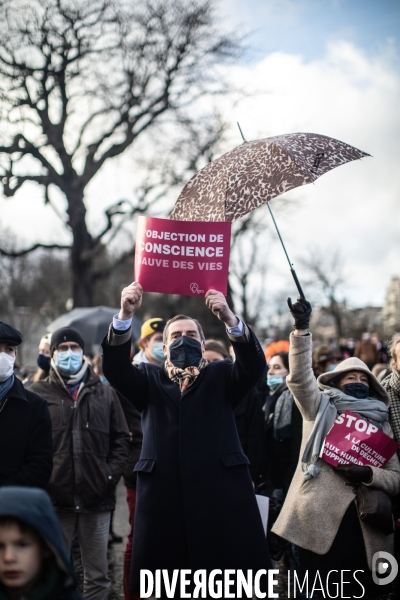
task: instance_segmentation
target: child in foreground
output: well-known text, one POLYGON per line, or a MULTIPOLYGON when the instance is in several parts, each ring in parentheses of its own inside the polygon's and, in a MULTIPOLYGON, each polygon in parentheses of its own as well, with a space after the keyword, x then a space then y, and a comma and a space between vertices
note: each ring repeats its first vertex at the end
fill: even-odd
POLYGON ((0 600, 82 600, 75 590, 75 583, 68 557, 65 550, 59 525, 49 497, 45 491, 36 488, 4 487, 0 489, 0 600))

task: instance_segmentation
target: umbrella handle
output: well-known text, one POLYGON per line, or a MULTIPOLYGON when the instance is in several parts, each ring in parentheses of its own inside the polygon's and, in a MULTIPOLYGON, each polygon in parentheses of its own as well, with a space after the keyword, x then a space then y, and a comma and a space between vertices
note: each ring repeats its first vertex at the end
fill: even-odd
POLYGON ((290 269, 290 270, 295 283, 300 295, 303 299, 306 299, 300 283, 298 279, 297 275, 292 266, 290 269))

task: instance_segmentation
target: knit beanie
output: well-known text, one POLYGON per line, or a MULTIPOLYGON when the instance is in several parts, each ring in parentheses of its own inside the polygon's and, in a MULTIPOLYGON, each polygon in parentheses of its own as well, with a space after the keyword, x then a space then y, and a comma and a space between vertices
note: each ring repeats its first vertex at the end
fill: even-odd
POLYGON ((75 342, 80 345, 84 352, 84 341, 79 331, 71 327, 64 327, 59 329, 52 333, 51 342, 51 349, 50 353, 52 357, 54 352, 58 345, 64 342, 75 342))

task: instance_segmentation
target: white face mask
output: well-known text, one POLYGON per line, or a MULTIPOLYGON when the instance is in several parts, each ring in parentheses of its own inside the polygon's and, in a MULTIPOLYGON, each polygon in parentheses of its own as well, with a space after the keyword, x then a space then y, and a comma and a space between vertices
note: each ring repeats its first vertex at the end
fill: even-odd
POLYGON ((4 352, 0 352, 0 382, 2 382, 9 378, 13 374, 14 370, 15 357, 8 354, 4 352))

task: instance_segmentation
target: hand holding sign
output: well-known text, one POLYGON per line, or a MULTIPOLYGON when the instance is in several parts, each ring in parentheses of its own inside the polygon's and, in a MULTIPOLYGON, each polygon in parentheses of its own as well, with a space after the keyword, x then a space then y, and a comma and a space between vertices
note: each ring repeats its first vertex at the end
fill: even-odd
POLYGON ((364 482, 367 483, 371 481, 373 475, 370 467, 357 465, 346 464, 344 465, 338 465, 334 470, 344 477, 348 482, 356 484, 364 482))
POLYGON ((145 291, 194 296, 204 296, 205 292, 216 287, 224 293, 227 293, 231 224, 222 222, 202 222, 180 221, 141 216, 138 220, 135 259, 135 280, 141 283, 145 291))
POLYGON ((371 479, 370 475, 367 480, 358 478, 367 476, 367 471, 357 469, 361 467, 370 467, 383 468, 399 447, 397 442, 377 427, 359 415, 346 410, 337 417, 333 426, 326 436, 321 454, 321 458, 335 467, 339 465, 345 465, 342 475, 351 482, 363 481, 367 483, 371 479), (351 472, 351 464, 358 468, 351 472))
POLYGON ((225 296, 220 292, 213 289, 209 289, 205 295, 207 307, 228 327, 235 327, 238 323, 238 319, 231 310, 228 305, 225 296))
POLYGON ((127 320, 131 318, 136 311, 140 308, 142 301, 143 289, 139 282, 134 282, 122 290, 121 297, 121 308, 118 317, 121 320, 127 320))

